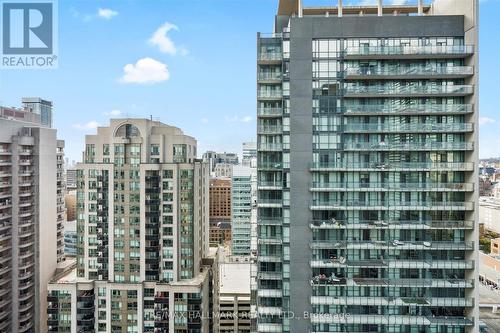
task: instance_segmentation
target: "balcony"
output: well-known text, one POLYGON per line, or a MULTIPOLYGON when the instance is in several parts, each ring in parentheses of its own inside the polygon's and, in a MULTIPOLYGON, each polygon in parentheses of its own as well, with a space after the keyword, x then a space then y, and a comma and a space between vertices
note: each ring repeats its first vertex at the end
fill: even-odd
POLYGON ((368 200, 364 201, 350 200, 325 201, 319 200, 313 200, 310 207, 311 210, 371 210, 375 209, 382 210, 445 210, 470 211, 474 209, 474 202, 452 202, 444 201, 440 202, 436 201, 403 201, 381 200, 368 200))
POLYGON ((345 77, 348 81, 352 79, 357 80, 361 79, 364 80, 374 79, 378 80, 389 79, 445 79, 462 78, 474 75, 473 67, 469 66, 442 66, 444 67, 430 66, 426 67, 420 66, 414 66, 410 67, 406 66, 397 66, 395 67, 352 67, 347 69, 345 73, 345 77))
POLYGON ((278 316, 282 314, 282 309, 281 307, 263 306, 259 305, 257 310, 260 315, 265 315, 263 316, 270 315, 278 316))
POLYGON ((283 92, 280 90, 258 90, 257 97, 261 100, 281 100, 283 96, 283 92))
POLYGON ((256 259, 260 262, 282 262, 283 258, 282 255, 259 255, 256 259))
POLYGON ((344 145, 344 150, 359 151, 393 151, 410 150, 431 151, 454 150, 473 150, 475 145, 471 142, 421 142, 405 143, 365 142, 346 142, 344 145))
POLYGON ((283 109, 281 108, 268 108, 262 107, 264 108, 258 108, 257 111, 257 115, 260 117, 281 117, 283 113, 283 109))
POLYGON ((282 244, 282 238, 281 236, 279 237, 271 237, 263 238, 259 237, 258 240, 258 244, 263 244, 278 245, 282 244))
POLYGON ((278 72, 259 72, 257 78, 259 83, 281 83, 281 81, 283 77, 282 73, 278 72))
POLYGON ((393 191, 423 191, 421 190, 430 191, 467 191, 469 192, 474 190, 474 183, 436 183, 432 182, 422 183, 413 183, 399 182, 385 182, 381 183, 377 182, 332 182, 328 183, 322 182, 313 182, 310 188, 310 191, 317 192, 348 191, 393 191))
POLYGON ((266 218, 267 217, 263 217, 258 219, 258 224, 261 225, 281 225, 283 221, 283 219, 282 217, 270 218, 272 217, 266 218))
POLYGON ((274 162, 270 162, 258 162, 258 169, 261 170, 280 170, 284 168, 289 168, 289 163, 285 163, 280 161, 274 162))
POLYGON ((261 64, 280 64, 283 58, 282 52, 259 52, 258 57, 258 63, 261 64))
MULTIPOLYGON (((421 124, 423 123, 407 124, 381 124, 353 123, 343 125, 344 132, 349 133, 364 133, 368 132, 379 133, 422 133, 445 132, 472 132, 474 129, 474 123, 449 123, 445 124, 441 123, 435 123, 431 124, 429 123, 421 124)), ((319 130, 323 130, 320 127, 319 130)), ((327 127, 325 130, 329 130, 327 127)))
POLYGON ((257 292, 258 297, 265 297, 278 298, 282 297, 282 290, 280 289, 259 289, 257 292))
POLYGON ((257 325, 257 329, 259 333, 261 332, 266 333, 279 333, 283 332, 282 325, 280 324, 260 323, 257 325))
POLYGON ((282 143, 266 143, 260 142, 258 145, 258 150, 263 151, 281 151, 283 150, 283 146, 282 143))
POLYGON ((263 198, 259 198, 258 203, 258 207, 265 208, 279 208, 283 206, 283 199, 273 199, 263 198))
POLYGON ((265 272, 259 272, 257 276, 258 279, 263 280, 282 280, 283 277, 282 272, 277 272, 267 271, 265 272))
POLYGON ((472 230, 474 227, 474 221, 445 221, 441 220, 437 221, 387 221, 383 220, 359 221, 338 221, 334 219, 328 220, 315 220, 311 221, 310 226, 311 229, 355 229, 353 230, 361 229, 394 229, 398 230, 402 229, 409 230, 442 229, 465 229, 472 230))
POLYGON ((386 114, 397 115, 401 115, 416 114, 421 115, 444 114, 457 114, 472 113, 474 109, 472 104, 420 104, 396 105, 384 104, 380 105, 368 104, 355 104, 345 106, 345 111, 344 115, 382 115, 386 114))
POLYGON ((474 171, 474 162, 391 162, 373 162, 369 163, 351 162, 313 162, 310 169, 312 171, 351 171, 349 170, 358 171, 389 171, 387 170, 396 171, 474 171))
POLYGON ((280 181, 258 181, 258 189, 261 190, 281 190, 283 187, 283 181, 279 180, 280 181))
POLYGON ((464 58, 470 56, 474 53, 474 45, 441 45, 411 46, 372 46, 350 47, 345 50, 345 59, 424 59, 435 58, 439 59, 444 58, 464 58))
POLYGON ((264 125, 266 126, 259 125, 257 128, 257 133, 260 134, 281 134, 283 130, 283 127, 280 125, 264 125))
MULTIPOLYGON (((474 250, 474 242, 446 242, 424 241, 405 241, 395 240, 391 241, 379 240, 380 241, 372 240, 349 240, 348 239, 346 249, 362 249, 375 250, 383 248, 386 249, 409 250, 418 250, 422 251, 427 250, 463 250, 470 251, 474 250)), ((332 245, 325 247, 328 248, 336 248, 335 243, 331 243, 332 245)), ((315 245, 314 241, 311 246, 315 245)), ((324 242, 321 243, 324 247, 324 242)))
POLYGON ((474 280, 457 279, 453 278, 447 279, 412 279, 398 278, 390 279, 382 278, 378 279, 366 278, 354 278, 349 280, 347 284, 350 286, 371 286, 378 287, 382 286, 393 287, 411 287, 415 288, 419 287, 434 288, 474 288, 474 280))
MULTIPOLYGON (((350 316, 317 314, 310 314, 312 324, 343 324, 390 325, 415 325, 430 326, 440 319, 444 324, 455 327, 456 326, 473 326, 473 322, 471 319, 464 317, 444 317, 422 316, 398 315, 391 314, 390 317, 386 315, 365 315, 351 314, 350 316)), ((316 297, 314 301, 319 300, 316 297)))
POLYGON ((344 97, 347 98, 365 98, 386 96, 389 97, 417 97, 440 96, 444 96, 455 97, 471 95, 474 93, 474 86, 470 85, 436 85, 431 84, 427 85, 423 85, 419 86, 415 85, 372 85, 374 86, 360 85, 356 86, 354 85, 346 86, 344 97))
POLYGON ((474 260, 423 260, 415 259, 411 260, 391 259, 352 260, 343 259, 336 260, 326 259, 322 260, 310 260, 310 268, 330 268, 355 267, 359 268, 363 267, 368 268, 384 268, 399 269, 403 268, 412 269, 469 269, 474 269, 474 260))

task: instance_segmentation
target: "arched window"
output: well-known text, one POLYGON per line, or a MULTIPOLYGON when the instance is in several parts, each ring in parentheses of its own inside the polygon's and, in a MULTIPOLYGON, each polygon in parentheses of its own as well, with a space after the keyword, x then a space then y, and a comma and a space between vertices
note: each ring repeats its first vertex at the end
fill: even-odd
POLYGON ((115 133, 115 137, 136 137, 140 136, 140 134, 139 130, 135 125, 129 124, 124 124, 119 127, 115 133))

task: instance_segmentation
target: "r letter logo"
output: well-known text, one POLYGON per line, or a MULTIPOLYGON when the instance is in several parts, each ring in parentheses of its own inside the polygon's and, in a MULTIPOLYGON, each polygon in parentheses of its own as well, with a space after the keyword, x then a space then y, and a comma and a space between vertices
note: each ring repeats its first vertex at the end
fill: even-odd
POLYGON ((2 3, 2 34, 2 60, 0 68, 55 68, 57 63, 56 49, 56 21, 55 8, 56 4, 49 0, 44 1, 22 2, 14 0, 0 0, 2 3))

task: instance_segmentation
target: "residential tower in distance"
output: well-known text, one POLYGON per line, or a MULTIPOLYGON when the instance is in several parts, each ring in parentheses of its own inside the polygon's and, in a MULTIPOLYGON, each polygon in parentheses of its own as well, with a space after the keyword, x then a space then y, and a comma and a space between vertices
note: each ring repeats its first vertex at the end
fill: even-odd
POLYGON ((12 108, 0 107, 0 332, 47 332, 46 294, 46 286, 60 262, 64 261, 63 224, 65 214, 64 203, 64 194, 65 188, 63 174, 64 142, 57 139, 56 130, 48 128, 40 123, 40 116, 25 108, 12 108))
POLYGON ((77 249, 76 264, 55 275, 48 285, 48 327, 50 332, 197 332, 202 333, 215 332, 219 320, 209 314, 218 312, 218 270, 215 250, 210 250, 208 240, 208 206, 209 172, 208 165, 196 159, 196 139, 186 135, 178 128, 145 119, 113 119, 108 127, 98 127, 96 135, 87 135, 83 162, 77 165, 77 249))

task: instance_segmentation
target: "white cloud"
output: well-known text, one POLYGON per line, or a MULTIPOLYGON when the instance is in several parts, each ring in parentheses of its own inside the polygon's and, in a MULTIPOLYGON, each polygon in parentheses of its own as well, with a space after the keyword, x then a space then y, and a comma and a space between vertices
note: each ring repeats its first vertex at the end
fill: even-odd
POLYGON ((484 125, 494 123, 496 122, 496 120, 488 117, 479 117, 479 125, 484 125))
POLYGON ((184 55, 188 55, 188 50, 181 46, 177 46, 168 35, 169 32, 173 30, 177 31, 179 30, 177 26, 168 22, 166 22, 156 30, 148 41, 150 45, 158 47, 161 52, 166 54, 173 55, 179 54, 184 55))
POLYGON ((407 0, 392 0, 391 5, 400 6, 407 4, 407 0))
POLYGON ((98 9, 98 13, 97 15, 102 18, 109 20, 118 15, 118 12, 110 9, 100 8, 98 9))
POLYGON ((93 130, 100 126, 100 125, 97 121, 93 120, 84 124, 75 124, 72 126, 76 129, 84 131, 93 130))
POLYGON ((122 115, 122 111, 120 110, 114 109, 109 112, 105 112, 104 114, 105 116, 116 117, 122 115))
POLYGON ((233 123, 240 122, 247 123, 252 121, 254 119, 250 116, 239 117, 237 116, 233 116, 231 117, 227 117, 225 118, 226 122, 233 123))
POLYGON ((364 0, 358 5, 365 6, 371 5, 375 5, 377 4, 377 0, 364 0))
POLYGON ((124 66, 124 74, 120 81, 125 83, 151 84, 166 81, 170 78, 170 74, 168 70, 167 65, 148 57, 137 60, 136 64, 128 64, 124 66))

